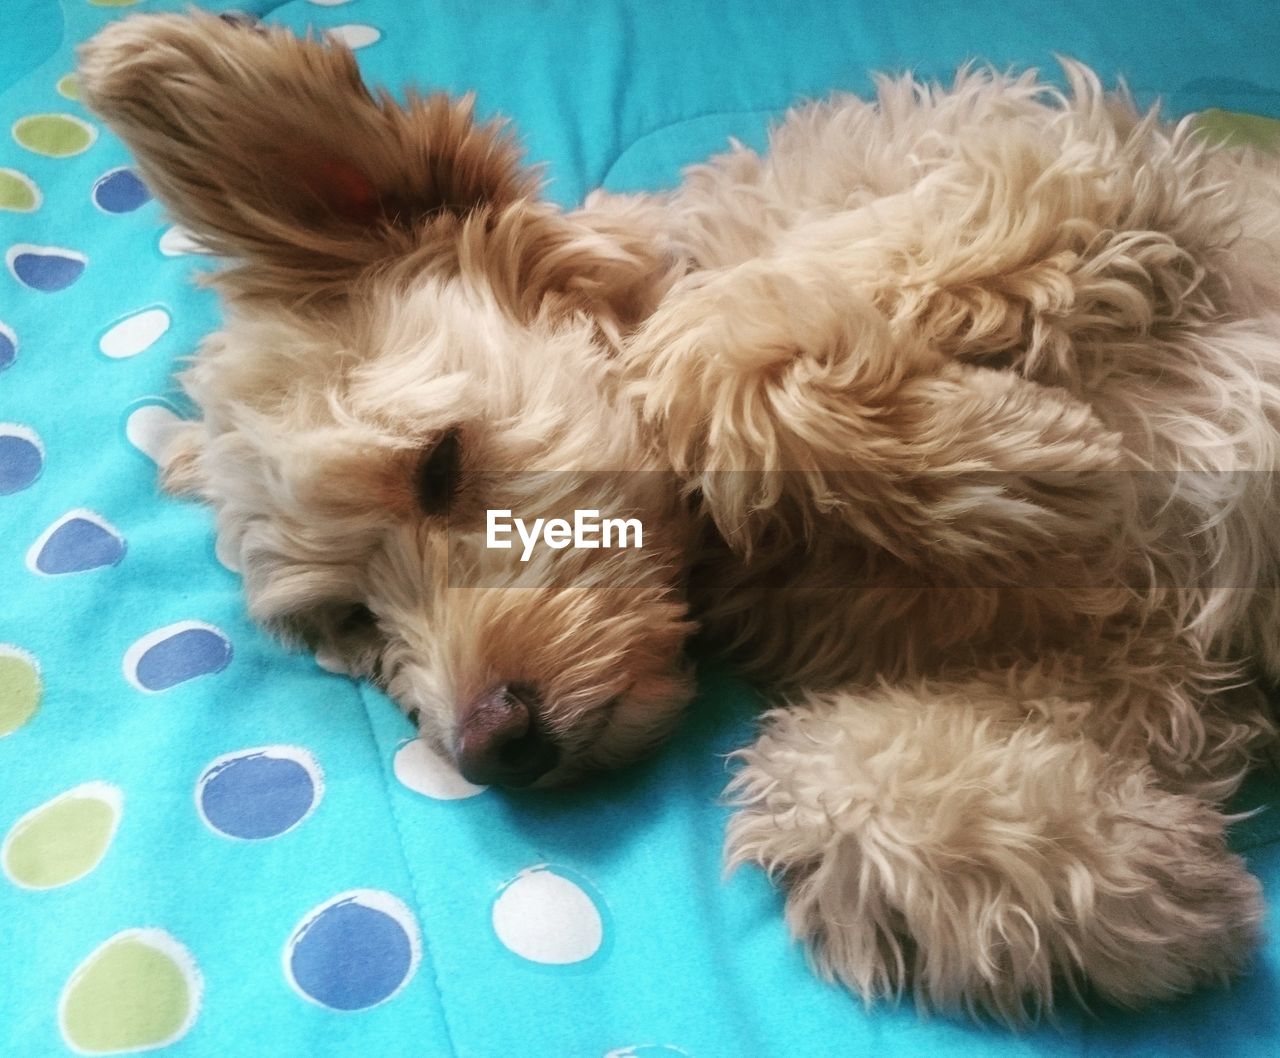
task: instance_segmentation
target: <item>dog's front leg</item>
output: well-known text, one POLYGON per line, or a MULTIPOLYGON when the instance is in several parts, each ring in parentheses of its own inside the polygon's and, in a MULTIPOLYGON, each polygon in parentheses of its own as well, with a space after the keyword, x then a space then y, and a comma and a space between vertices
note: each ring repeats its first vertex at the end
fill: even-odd
POLYGON ((1091 584, 1122 555, 1134 481, 1114 471, 1126 466, 1120 437, 1071 394, 1027 381, 1012 372, 983 369, 950 361, 909 327, 895 325, 848 284, 840 270, 821 260, 760 258, 735 267, 685 276, 627 343, 624 363, 634 394, 673 468, 700 494, 703 506, 730 547, 744 556, 775 538, 797 537, 821 520, 824 535, 848 533, 915 568, 944 563, 950 580, 961 574, 974 583, 1048 583, 1042 564, 1067 539, 1086 560, 1091 584))
POLYGON ((729 862, 759 864, 788 889, 787 918, 793 933, 808 943, 819 969, 870 999, 911 990, 919 1007, 967 1012, 1018 1025, 1051 1008, 1059 991, 1089 989, 1107 1000, 1130 1006, 1229 978, 1248 959, 1262 914, 1259 884, 1225 845, 1223 814, 1198 799, 1163 790, 1149 766, 1105 753, 1093 743, 1027 719, 1030 712, 1053 712, 1055 703, 1021 701, 1002 678, 813 695, 769 716, 758 742, 740 754, 742 765, 730 788, 739 809, 729 828, 729 862))

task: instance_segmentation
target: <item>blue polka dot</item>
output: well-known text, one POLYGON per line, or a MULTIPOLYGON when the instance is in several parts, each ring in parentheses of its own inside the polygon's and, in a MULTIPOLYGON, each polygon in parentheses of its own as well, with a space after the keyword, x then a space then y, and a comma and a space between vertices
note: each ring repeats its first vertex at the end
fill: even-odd
POLYGON ((295 932, 286 946, 286 972, 291 984, 308 1000, 332 1009, 350 1011, 372 1007, 392 997, 407 983, 417 966, 420 945, 416 923, 404 904, 389 894, 367 889, 340 895, 314 911, 295 932))
POLYGON ((14 332, 0 321, 0 371, 6 369, 15 361, 17 354, 17 341, 14 332))
POLYGON ((117 564, 123 559, 126 549, 125 541, 117 530, 99 516, 90 511, 72 511, 56 522, 36 541, 28 555, 28 566, 35 572, 47 575, 62 575, 87 571, 117 564))
POLYGON ((19 427, 0 427, 0 495, 14 493, 29 487, 40 475, 43 465, 43 453, 37 437, 29 430, 19 427))
POLYGON ((215 761, 202 775, 198 788, 197 800, 203 818, 215 830, 229 837, 247 840, 259 840, 278 836, 293 828, 311 812, 321 793, 319 771, 309 753, 290 747, 274 747, 238 753, 215 761))
POLYGON ((120 214, 134 211, 151 199, 149 191, 137 175, 128 167, 121 167, 107 172, 96 181, 91 192, 94 204, 107 213, 120 214))
POLYGON ((164 691, 187 681, 225 669, 232 658, 232 644, 217 628, 197 622, 189 621, 165 627, 145 636, 130 647, 125 656, 124 669, 126 678, 138 688, 150 692, 164 691))
POLYGON ((54 292, 62 290, 74 283, 82 275, 88 260, 77 252, 60 248, 20 245, 11 248, 6 255, 9 268, 15 278, 31 289, 43 292, 54 292))

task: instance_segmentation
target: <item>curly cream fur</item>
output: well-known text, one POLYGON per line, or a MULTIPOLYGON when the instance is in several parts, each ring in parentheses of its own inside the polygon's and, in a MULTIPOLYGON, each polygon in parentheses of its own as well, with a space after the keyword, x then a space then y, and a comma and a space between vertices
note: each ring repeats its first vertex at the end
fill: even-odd
POLYGON ((250 32, 205 15, 127 18, 103 31, 80 55, 85 100, 130 144, 148 181, 173 214, 233 265, 215 279, 228 301, 224 329, 208 339, 181 382, 204 415, 176 438, 165 461, 169 488, 202 496, 216 507, 220 549, 242 572, 251 615, 351 672, 374 677, 411 713, 440 753, 455 752, 460 710, 496 682, 539 686, 547 702, 543 721, 563 752, 549 783, 628 760, 657 742, 677 721, 691 691, 681 648, 690 627, 681 590, 685 521, 656 456, 640 441, 638 425, 613 395, 617 365, 610 355, 630 321, 647 311, 667 263, 635 235, 623 209, 561 213, 536 198, 536 184, 500 130, 472 122, 470 101, 414 97, 404 109, 363 89, 350 51, 274 31, 250 32), (593 564, 570 552, 553 564, 483 547, 485 508, 506 506, 532 518, 588 509, 638 511, 651 526, 646 552, 607 552, 593 564), (413 470, 438 437, 457 430, 465 453, 460 489, 447 517, 422 515, 413 498, 413 470), (374 216, 344 183, 299 177, 336 165, 354 171, 376 197, 374 216))
POLYGON ((871 997, 911 987, 920 1006, 984 1013, 1015 1024, 1049 1009, 1062 986, 1132 1005, 1224 978, 1240 967, 1262 918, 1258 887, 1223 844, 1220 805, 1274 733, 1256 675, 1278 675, 1276 471, 1280 418, 1280 168, 1274 160, 1214 149, 1184 124, 1170 129, 1068 63, 1068 94, 1035 80, 966 69, 949 88, 883 79, 874 102, 842 97, 794 111, 774 133, 767 156, 740 149, 695 170, 667 203, 671 236, 691 265, 628 344, 628 382, 652 431, 715 530, 694 571, 701 616, 711 636, 749 672, 792 695, 740 759, 729 845, 731 862, 760 862, 788 888, 788 919, 824 971, 871 997))
POLYGON ((1034 698, 1023 688, 925 681, 853 694, 814 695, 770 716, 766 733, 743 756, 732 790, 744 807, 728 831, 734 862, 756 861, 789 885, 788 920, 796 933, 813 943, 818 967, 869 997, 899 994, 909 983, 921 1008, 960 1009, 1018 1022, 1052 1007, 1058 989, 1077 991, 1086 983, 1109 999, 1127 1004, 1174 996, 1206 981, 1222 982, 1247 964, 1259 918, 1260 886, 1224 845, 1224 818, 1201 800, 1165 790, 1150 767, 1109 756, 1092 740, 1064 738, 1049 725, 1028 722, 1027 710, 1056 714, 1065 703, 1034 698))
POLYGON ((195 17, 129 18, 106 29, 81 55, 84 98, 125 138, 167 208, 233 265, 218 278, 228 317, 182 380, 203 413, 171 446, 167 482, 215 506, 222 549, 240 565, 252 614, 384 684, 443 753, 455 751, 459 707, 496 680, 536 682, 565 761, 546 781, 625 762, 672 727, 690 691, 681 651, 691 606, 708 640, 781 698, 732 781, 731 863, 759 862, 788 890, 788 919, 823 971, 871 998, 912 988, 918 1005, 1021 1022, 1049 1010, 1063 990, 1133 1005, 1227 978, 1246 962, 1262 916, 1258 886, 1224 844, 1221 805, 1274 735, 1257 677, 1280 677, 1279 523, 1272 517, 1280 431, 1280 166, 1162 124, 1069 63, 1067 92, 1024 76, 964 69, 950 88, 885 78, 871 102, 841 95, 791 112, 762 156, 741 148, 694 169, 670 195, 593 198, 569 214, 546 205, 503 131, 473 122, 468 101, 369 94, 345 48, 195 17), (549 515, 580 507, 638 512, 651 542, 642 552, 555 552, 526 565, 481 543, 482 511, 498 506, 549 515), (451 430, 464 446, 463 485, 447 519, 419 511, 410 483, 424 452, 451 430))

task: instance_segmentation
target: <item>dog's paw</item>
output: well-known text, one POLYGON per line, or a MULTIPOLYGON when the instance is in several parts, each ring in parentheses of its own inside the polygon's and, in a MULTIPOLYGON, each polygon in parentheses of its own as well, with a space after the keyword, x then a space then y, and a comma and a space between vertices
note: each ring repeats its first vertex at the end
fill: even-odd
POLYGON ((918 1006, 1023 1024, 1050 1010, 1062 990, 1129 1006, 1182 994, 1202 984, 1224 981, 1242 969, 1254 946, 1263 910, 1259 884, 1225 847, 1223 815, 1198 800, 1159 789, 1149 768, 1112 759, 1091 743, 1065 740, 1047 729, 1031 726, 990 698, 959 685, 822 697, 772 715, 759 742, 741 754, 744 766, 730 787, 740 810, 729 826, 729 862, 760 864, 787 889, 787 919, 794 934, 808 943, 818 970, 870 999, 911 991, 918 1006))

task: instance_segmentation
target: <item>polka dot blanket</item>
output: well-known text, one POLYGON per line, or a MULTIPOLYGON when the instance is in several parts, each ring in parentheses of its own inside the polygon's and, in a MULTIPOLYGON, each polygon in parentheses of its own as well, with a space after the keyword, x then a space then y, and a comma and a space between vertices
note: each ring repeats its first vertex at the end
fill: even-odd
MULTIPOLYGON (((191 414, 169 376, 219 319, 213 296, 189 283, 207 264, 148 196, 122 146, 77 102, 73 48, 112 18, 177 4, 120 0, 7 0, 0 44, 0 778, 0 1054, 22 1058, 162 1050, 166 1055, 592 1058, 983 1055, 1273 1055, 1280 1052, 1280 926, 1243 981, 1138 1015, 1065 1009, 1058 1024, 1020 1035, 860 1003, 812 975, 781 921, 781 897, 752 869, 721 877, 725 753, 749 735, 754 700, 725 673, 704 671, 700 701, 674 743, 650 762, 569 792, 518 796, 472 786, 443 770, 384 696, 280 648, 246 620, 236 575, 219 559, 207 510, 157 494, 154 457, 171 424, 191 414)), ((1200 109, 1232 136, 1275 140, 1280 108, 1280 8, 1247 0, 943 4, 752 0, 707 5, 668 0, 299 0, 282 5, 241 3, 271 21, 333 33, 354 47, 371 82, 477 91, 482 111, 510 114, 557 201, 572 204, 595 184, 621 190, 670 185, 681 167, 736 138, 760 144, 769 119, 792 100, 838 88, 867 91, 872 70, 909 67, 942 77, 968 57, 1052 69, 1051 50, 1076 55, 1178 114, 1200 109)), ((1273 780, 1258 779, 1241 806, 1264 805, 1232 835, 1280 907, 1280 837, 1273 780)))

